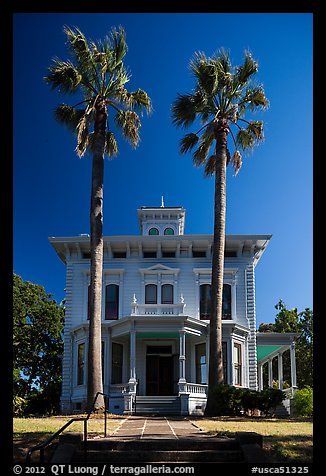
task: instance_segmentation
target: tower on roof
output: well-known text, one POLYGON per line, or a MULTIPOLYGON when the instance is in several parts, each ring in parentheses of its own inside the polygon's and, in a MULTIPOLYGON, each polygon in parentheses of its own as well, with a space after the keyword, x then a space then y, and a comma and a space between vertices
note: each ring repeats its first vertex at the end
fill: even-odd
POLYGON ((186 210, 182 207, 164 207, 164 199, 162 195, 161 207, 144 207, 144 206, 137 210, 139 224, 141 235, 183 235, 184 233, 185 216, 186 210))

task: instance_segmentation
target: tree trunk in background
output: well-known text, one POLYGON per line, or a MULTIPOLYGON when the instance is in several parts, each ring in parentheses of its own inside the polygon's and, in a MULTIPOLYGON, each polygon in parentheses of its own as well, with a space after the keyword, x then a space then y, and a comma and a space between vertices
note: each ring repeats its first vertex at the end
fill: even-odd
POLYGON ((212 415, 216 414, 216 406, 212 392, 216 385, 223 384, 224 380, 223 375, 222 336, 222 308, 224 265, 225 233, 226 211, 226 175, 227 153, 227 138, 228 130, 227 121, 220 121, 217 125, 215 130, 216 148, 215 198, 214 207, 214 233, 213 244, 212 267, 211 296, 210 337, 209 367, 208 398, 205 413, 207 415, 212 415))

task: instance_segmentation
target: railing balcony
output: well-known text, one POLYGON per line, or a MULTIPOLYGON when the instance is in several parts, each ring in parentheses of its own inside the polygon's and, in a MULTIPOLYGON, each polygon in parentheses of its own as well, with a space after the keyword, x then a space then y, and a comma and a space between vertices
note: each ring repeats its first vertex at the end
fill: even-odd
POLYGON ((205 396, 207 392, 208 387, 209 386, 204 384, 190 383, 186 383, 184 387, 184 391, 192 395, 198 395, 205 396))
POLYGON ((179 316, 184 314, 185 303, 171 304, 148 304, 132 303, 131 315, 136 316, 179 316))

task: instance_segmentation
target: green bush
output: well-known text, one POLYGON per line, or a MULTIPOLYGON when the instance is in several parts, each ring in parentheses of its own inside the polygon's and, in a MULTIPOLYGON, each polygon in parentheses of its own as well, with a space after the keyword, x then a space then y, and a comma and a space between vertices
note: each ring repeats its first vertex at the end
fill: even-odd
POLYGON ((226 415, 230 416, 233 415, 237 415, 241 414, 242 406, 241 400, 242 396, 242 391, 243 389, 232 386, 225 384, 221 385, 217 385, 213 391, 216 407, 216 415, 221 416, 226 415))
POLYGON ((299 416, 313 416, 313 388, 309 386, 305 386, 305 387, 301 389, 296 391, 292 400, 295 413, 299 416))
POLYGON ((249 414, 253 414, 256 409, 260 410, 261 414, 265 416, 269 416, 273 415, 277 406, 281 404, 285 397, 284 392, 278 389, 270 388, 259 391, 227 385, 217 385, 213 391, 216 407, 216 416, 249 414))
POLYGON ((272 416, 275 412, 276 407, 282 403, 286 396, 282 390, 278 389, 271 388, 269 387, 259 392, 259 396, 258 403, 259 404, 258 408, 264 416, 272 416))

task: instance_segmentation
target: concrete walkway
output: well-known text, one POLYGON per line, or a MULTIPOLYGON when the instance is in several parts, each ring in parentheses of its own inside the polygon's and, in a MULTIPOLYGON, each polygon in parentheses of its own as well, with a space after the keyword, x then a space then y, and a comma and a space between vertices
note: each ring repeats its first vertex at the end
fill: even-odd
POLYGON ((135 440, 140 439, 144 440, 149 439, 172 439, 202 437, 203 433, 200 429, 190 422, 187 418, 181 417, 149 416, 130 416, 123 420, 117 429, 112 434, 109 438, 126 439, 131 439, 135 440))

